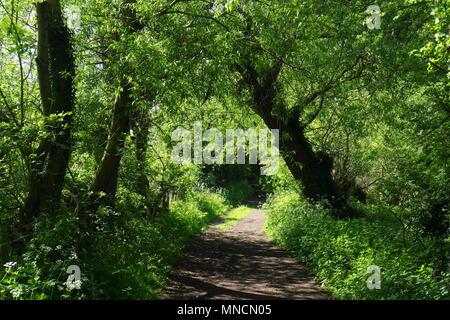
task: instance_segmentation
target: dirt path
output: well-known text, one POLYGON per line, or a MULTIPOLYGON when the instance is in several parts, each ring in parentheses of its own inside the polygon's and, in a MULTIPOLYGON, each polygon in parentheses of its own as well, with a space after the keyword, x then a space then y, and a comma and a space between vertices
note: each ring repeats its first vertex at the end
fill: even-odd
POLYGON ((261 232, 264 226, 265 215, 263 210, 256 209, 229 230, 221 231, 213 227, 199 237, 195 238, 185 250, 183 255, 171 276, 163 296, 164 299, 304 299, 328 299, 327 295, 320 291, 305 266, 299 264, 284 251, 276 246, 261 232))

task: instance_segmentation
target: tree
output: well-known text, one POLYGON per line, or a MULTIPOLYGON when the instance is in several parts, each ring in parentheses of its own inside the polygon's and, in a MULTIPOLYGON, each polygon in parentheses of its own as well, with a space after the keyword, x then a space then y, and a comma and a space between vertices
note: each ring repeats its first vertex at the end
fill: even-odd
POLYGON ((30 157, 29 168, 28 194, 20 218, 20 227, 25 231, 30 229, 34 218, 45 211, 53 214, 57 214, 64 181, 71 153, 72 145, 71 133, 72 127, 72 114, 74 106, 74 84, 75 68, 70 33, 64 22, 60 2, 56 0, 37 2, 36 7, 38 27, 38 46, 37 69, 42 107, 46 121, 45 130, 38 147, 30 157))

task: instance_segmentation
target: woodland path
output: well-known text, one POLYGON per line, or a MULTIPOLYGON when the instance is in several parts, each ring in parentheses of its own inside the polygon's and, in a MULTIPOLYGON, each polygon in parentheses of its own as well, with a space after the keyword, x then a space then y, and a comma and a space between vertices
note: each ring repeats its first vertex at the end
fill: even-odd
POLYGON ((162 298, 166 299, 195 300, 223 299, 244 300, 277 299, 329 299, 328 295, 321 291, 304 265, 300 264, 288 256, 287 252, 281 249, 271 242, 263 232, 265 217, 264 209, 255 209, 233 227, 224 231, 214 227, 222 222, 216 222, 204 233, 192 240, 185 249, 183 254, 171 275, 162 298))

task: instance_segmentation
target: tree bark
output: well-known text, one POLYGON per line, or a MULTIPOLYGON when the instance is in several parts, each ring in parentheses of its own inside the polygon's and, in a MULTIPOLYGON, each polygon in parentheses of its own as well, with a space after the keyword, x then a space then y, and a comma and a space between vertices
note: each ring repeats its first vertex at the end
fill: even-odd
POLYGON ((20 225, 23 230, 30 230, 33 219, 43 211, 47 211, 51 213, 56 213, 59 205, 65 176, 70 158, 72 146, 71 136, 72 114, 74 104, 73 81, 75 73, 75 68, 69 30, 64 23, 61 7, 58 0, 49 0, 36 3, 38 27, 38 49, 37 66, 42 106, 45 116, 57 115, 61 117, 60 121, 46 121, 46 129, 49 137, 42 138, 38 147, 31 156, 29 163, 29 171, 28 194, 20 218, 20 225))
POLYGON ((149 186, 149 181, 147 176, 145 172, 146 164, 146 155, 148 147, 148 137, 150 125, 149 120, 149 115, 147 110, 140 110, 134 112, 133 117, 133 126, 135 133, 136 158, 137 162, 138 177, 136 183, 136 192, 145 198, 147 198, 147 194, 149 186))
MULTIPOLYGON (((117 188, 118 178, 123 149, 124 149, 126 136, 130 130, 130 119, 132 108, 132 100, 131 93, 132 85, 122 76, 119 95, 114 105, 113 116, 110 128, 107 145, 91 186, 90 190, 93 194, 91 198, 90 211, 96 211, 100 205, 114 206, 117 188)), ((136 1, 132 0, 124 0, 121 6, 120 17, 125 26, 129 28, 130 32, 137 32, 144 27, 138 20, 135 12, 131 6, 136 1)), ((116 54, 112 53, 113 57, 116 54)))
POLYGON ((353 216, 352 210, 346 205, 346 201, 339 193, 336 184, 333 180, 331 175, 332 165, 320 158, 314 151, 311 144, 305 136, 304 129, 299 121, 298 114, 292 113, 287 120, 282 120, 272 112, 275 109, 276 103, 283 103, 277 100, 277 79, 282 67, 282 62, 275 63, 273 67, 267 71, 258 73, 248 62, 244 62, 237 68, 242 76, 244 85, 249 89, 251 96, 250 104, 255 113, 259 115, 270 129, 279 129, 281 138, 280 145, 280 151, 290 171, 295 179, 300 182, 303 189, 303 195, 313 202, 324 200, 328 201, 333 210, 333 215, 338 218, 342 218, 353 216))
POLYGON ((113 206, 117 189, 118 177, 123 148, 124 148, 126 136, 129 132, 130 117, 131 105, 132 101, 131 96, 131 85, 124 80, 120 88, 120 92, 114 106, 113 115, 107 144, 103 156, 92 183, 90 189, 94 194, 92 209, 97 209, 100 204, 113 206), (99 197, 100 192, 104 194, 102 197, 99 197))

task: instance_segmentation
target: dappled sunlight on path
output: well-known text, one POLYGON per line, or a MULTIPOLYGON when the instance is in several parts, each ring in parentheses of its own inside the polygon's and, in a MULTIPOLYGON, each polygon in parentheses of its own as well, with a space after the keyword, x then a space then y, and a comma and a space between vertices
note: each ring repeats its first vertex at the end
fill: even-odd
POLYGON ((163 296, 166 299, 325 299, 329 297, 319 289, 306 268, 288 256, 287 252, 273 244, 262 231, 264 224, 265 216, 263 210, 255 209, 235 226, 227 231, 221 231, 215 228, 211 228, 206 232, 192 241, 185 251, 172 275, 163 296))

